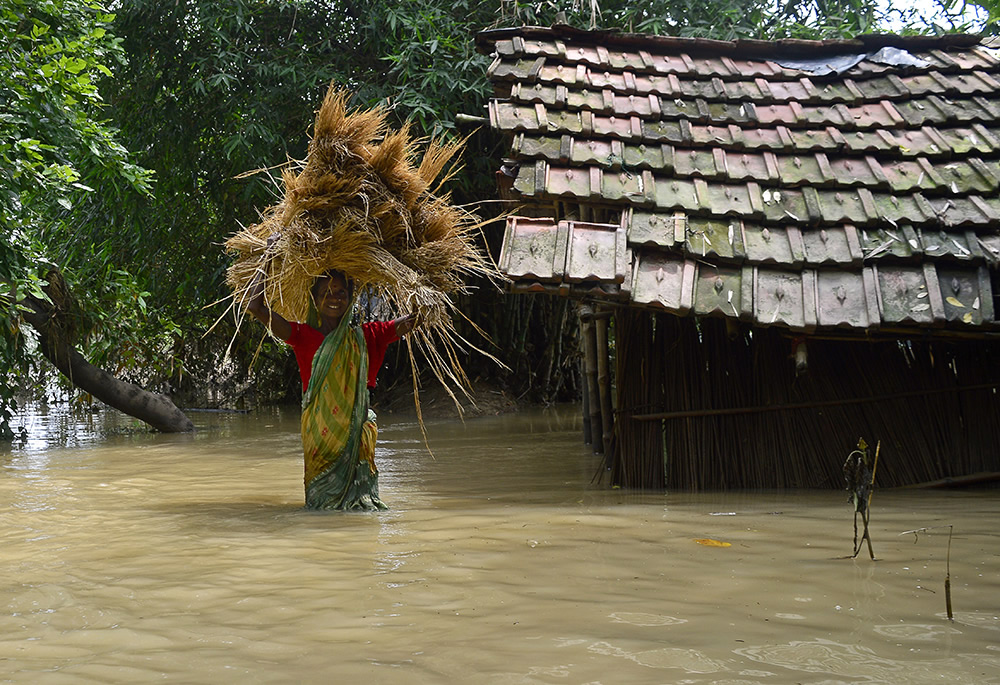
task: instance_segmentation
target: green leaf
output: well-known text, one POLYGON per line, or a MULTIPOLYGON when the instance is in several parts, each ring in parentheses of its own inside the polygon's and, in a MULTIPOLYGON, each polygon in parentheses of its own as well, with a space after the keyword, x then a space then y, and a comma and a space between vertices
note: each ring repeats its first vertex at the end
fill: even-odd
POLYGON ((86 69, 88 64, 85 60, 78 58, 64 58, 62 61, 62 65, 65 70, 72 74, 77 74, 86 69))

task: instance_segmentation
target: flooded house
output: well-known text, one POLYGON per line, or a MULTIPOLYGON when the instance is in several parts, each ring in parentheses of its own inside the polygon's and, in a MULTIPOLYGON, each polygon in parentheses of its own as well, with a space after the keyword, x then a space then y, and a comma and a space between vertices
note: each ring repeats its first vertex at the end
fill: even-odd
POLYGON ((521 203, 507 219, 500 264, 512 291, 579 300, 588 385, 585 407, 595 451, 603 451, 612 484, 627 487, 685 489, 844 487, 844 460, 861 438, 880 449, 875 485, 887 487, 996 474, 1000 469, 1000 276, 1000 53, 976 36, 867 36, 841 41, 715 41, 555 27, 489 30, 477 36, 481 51, 495 56, 489 74, 496 94, 489 104, 490 126, 510 141, 498 178, 502 194, 521 203))

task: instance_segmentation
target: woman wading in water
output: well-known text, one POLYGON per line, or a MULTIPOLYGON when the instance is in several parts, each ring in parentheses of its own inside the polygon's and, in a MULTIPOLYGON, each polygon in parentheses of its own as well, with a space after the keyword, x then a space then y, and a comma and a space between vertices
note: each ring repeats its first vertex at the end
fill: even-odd
POLYGON ((395 311, 419 310, 422 327, 410 337, 430 372, 444 385, 455 384, 466 395, 471 388, 458 358, 471 347, 452 325, 453 295, 469 292, 464 280, 477 275, 498 284, 504 279, 480 243, 484 222, 465 208, 453 205, 441 186, 460 171, 455 159, 464 142, 439 138, 423 143, 410 137, 410 127, 391 130, 386 108, 348 111, 349 93, 332 84, 318 112, 305 160, 282 165, 283 199, 261 213, 260 222, 237 232, 226 241, 226 249, 237 257, 226 271, 237 313, 243 305, 274 334, 294 348, 303 381, 302 435, 305 463, 306 507, 326 509, 381 509, 374 456, 376 426, 368 405, 368 388, 373 385, 387 345, 413 330, 416 320, 412 315, 380 324, 352 325, 352 283, 343 274, 329 274, 311 283, 302 266, 315 264, 316 273, 335 266, 357 275, 395 311))
POLYGON ((268 328, 270 332, 293 348, 303 383, 301 430, 304 453, 306 508, 327 510, 381 510, 387 508, 378 496, 378 472, 374 459, 377 430, 375 413, 369 408, 369 388, 373 388, 388 345, 410 332, 416 323, 415 313, 387 322, 370 322, 359 326, 352 323, 354 306, 353 285, 340 272, 330 272, 317 278, 312 287, 308 323, 290 322, 270 309, 264 297, 263 273, 258 274, 249 290, 248 311, 268 328))

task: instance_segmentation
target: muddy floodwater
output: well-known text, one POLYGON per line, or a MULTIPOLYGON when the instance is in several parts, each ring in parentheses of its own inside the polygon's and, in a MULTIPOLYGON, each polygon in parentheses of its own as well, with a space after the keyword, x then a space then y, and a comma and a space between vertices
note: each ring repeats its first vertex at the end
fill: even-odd
MULTIPOLYGON (((428 422, 431 457, 413 420, 382 416, 378 452, 382 498, 392 510, 372 515, 304 512, 297 411, 244 415, 193 414, 200 430, 192 437, 137 433, 127 418, 55 419, 40 411, 30 417, 28 442, 0 455, 0 683, 406 683, 560 684, 679 683, 732 685, 901 683, 1000 683, 1000 491, 875 491, 871 532, 878 561, 852 558, 852 509, 842 491, 634 494, 591 482, 600 462, 582 443, 577 407, 469 420, 428 422), (951 525, 950 573, 954 620, 947 620, 945 590, 949 529, 951 525), (934 526, 920 535, 899 533, 934 526)), ((879 470, 906 457, 883 448, 879 470)))

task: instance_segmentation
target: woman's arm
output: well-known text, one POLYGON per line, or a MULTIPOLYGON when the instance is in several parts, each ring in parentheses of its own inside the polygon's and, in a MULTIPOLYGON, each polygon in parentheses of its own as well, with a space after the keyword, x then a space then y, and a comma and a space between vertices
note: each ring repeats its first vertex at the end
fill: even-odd
POLYGON ((264 294, 264 274, 263 270, 258 270, 248 290, 249 300, 247 307, 248 312, 264 324, 272 334, 283 341, 288 340, 292 332, 291 326, 287 320, 269 308, 266 302, 264 294))

